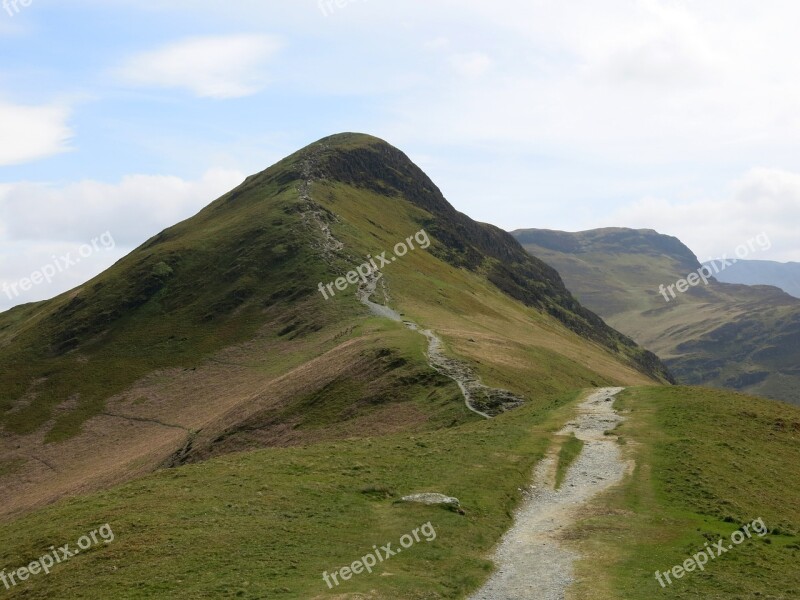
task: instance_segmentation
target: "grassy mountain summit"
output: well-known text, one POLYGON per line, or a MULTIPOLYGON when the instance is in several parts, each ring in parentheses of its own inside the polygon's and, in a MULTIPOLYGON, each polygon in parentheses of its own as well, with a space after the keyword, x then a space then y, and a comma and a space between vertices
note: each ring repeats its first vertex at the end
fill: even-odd
POLYGON ((357 298, 358 284, 325 299, 318 284, 337 280, 359 265, 423 230, 430 237, 431 247, 415 249, 384 268, 378 295, 420 326, 435 331, 443 341, 443 353, 460 361, 487 384, 543 405, 562 392, 592 386, 667 381, 670 377, 657 358, 612 329, 573 299, 553 269, 528 255, 511 236, 494 227, 475 222, 455 211, 428 177, 401 152, 375 137, 345 133, 316 142, 247 180, 191 218, 158 234, 105 272, 80 287, 48 301, 18 307, 0 315, 0 415, 4 512, 17 512, 72 492, 109 486, 164 465, 172 466, 253 448, 457 425, 478 418, 465 407, 457 383, 427 364, 425 338, 398 323, 372 315, 357 298))
POLYGON ((725 273, 721 264, 706 271, 712 275, 707 286, 701 281, 681 294, 675 283, 702 269, 695 255, 676 238, 659 234, 655 231, 612 228, 573 233, 531 229, 515 231, 514 235, 529 252, 556 267, 579 300, 605 318, 608 322, 660 356, 682 383, 728 388, 800 404, 800 343, 800 301, 773 287, 721 283, 714 276, 718 271, 725 273))

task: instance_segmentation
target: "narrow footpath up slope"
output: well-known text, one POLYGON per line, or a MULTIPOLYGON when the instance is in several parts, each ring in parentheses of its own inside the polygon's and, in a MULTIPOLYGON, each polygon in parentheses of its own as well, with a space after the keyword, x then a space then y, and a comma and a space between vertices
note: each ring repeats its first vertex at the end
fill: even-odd
POLYGON ((466 363, 449 357, 444 353, 442 340, 431 330, 422 328, 417 324, 407 319, 403 319, 402 315, 388 306, 373 302, 370 297, 375 293, 378 281, 382 281, 382 275, 372 273, 367 283, 360 286, 357 293, 359 300, 372 311, 375 315, 403 323, 408 328, 426 337, 429 343, 427 357, 430 365, 433 369, 455 381, 462 392, 467 409, 485 418, 491 418, 497 414, 520 406, 526 401, 507 390, 487 387, 466 363))
POLYGON ((558 435, 574 433, 576 437, 585 442, 584 449, 569 471, 560 490, 554 490, 553 475, 556 470, 556 454, 552 453, 538 465, 530 494, 516 516, 514 525, 504 537, 494 556, 499 569, 482 589, 472 596, 470 600, 563 600, 573 579, 573 565, 579 555, 565 547, 561 540, 561 533, 574 522, 577 512, 596 496, 621 481, 630 465, 622 458, 616 436, 604 435, 606 431, 614 429, 623 420, 613 408, 613 397, 624 388, 604 388, 593 393, 580 405, 578 417, 566 426, 558 435))

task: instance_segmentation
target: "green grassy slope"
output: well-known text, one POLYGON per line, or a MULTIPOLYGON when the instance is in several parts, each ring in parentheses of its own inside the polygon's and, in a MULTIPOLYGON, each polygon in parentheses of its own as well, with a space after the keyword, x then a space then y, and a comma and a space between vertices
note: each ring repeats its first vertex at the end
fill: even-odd
POLYGON ((374 318, 356 298, 356 285, 325 301, 317 284, 331 281, 425 228, 432 243, 428 249, 419 248, 384 269, 383 284, 375 296, 442 337, 446 354, 462 359, 490 386, 508 389, 540 407, 562 393, 591 386, 645 384, 670 378, 659 361, 578 304, 552 269, 529 255, 507 233, 457 214, 426 175, 398 150, 370 136, 343 134, 317 142, 251 178, 193 217, 161 233, 89 283, 50 301, 21 307, 0 315, 0 454, 14 466, 0 470, 0 515, 16 514, 77 491, 100 489, 156 469, 240 450, 449 427, 479 418, 465 408, 457 386, 426 365, 424 337, 386 319, 374 318))
POLYGON ((769 598, 789 600, 796 597, 800 586, 800 487, 800 410, 792 406, 728 392, 676 387, 628 389, 615 404, 628 419, 615 431, 623 437, 627 453, 636 460, 636 471, 622 486, 606 495, 576 528, 572 535, 589 552, 579 572, 592 577, 575 590, 575 598, 673 599, 696 598, 721 599, 769 598), (760 518, 771 533, 763 536, 755 535, 708 563, 703 571, 696 569, 664 588, 655 579, 655 571, 665 572, 723 538, 729 547, 732 532, 760 518))
MULTIPOLYGON (((34 450, 70 457, 77 446, 102 461, 95 432, 108 405, 135 415, 106 450, 158 443, 168 432, 155 426, 153 438, 135 438, 142 420, 168 422, 177 440, 172 467, 116 486, 81 484, 80 489, 104 488, 0 522, 0 568, 13 569, 108 522, 117 538, 5 592, 9 598, 356 598, 385 599, 462 598, 481 584, 493 568, 487 557, 507 527, 533 469, 571 415, 580 388, 614 385, 646 385, 669 378, 659 361, 577 304, 552 269, 527 255, 508 235, 455 213, 428 178, 394 148, 369 136, 347 134, 320 141, 253 177, 194 217, 157 236, 106 273, 67 295, 0 315, 0 371, 3 435, 17 445, 45 432, 50 443, 34 450), (378 299, 441 336, 448 354, 464 360, 489 384, 526 396, 525 406, 487 421, 468 412, 454 384, 426 367, 423 337, 398 323, 370 315, 351 289, 326 302, 317 291, 317 283, 330 281, 424 227, 431 234, 431 249, 414 251, 386 268, 378 299), (427 523, 436 529, 436 541, 420 542, 366 574, 330 591, 321 576, 350 563, 427 523), (397 503, 402 495, 435 491, 460 498, 463 512, 397 503), (325 229, 345 245, 341 252, 326 244, 325 229)), ((690 456, 698 483, 679 487, 680 496, 658 492, 662 514, 736 518, 762 503, 731 474, 735 467, 760 486, 765 477, 751 470, 749 459, 772 467, 767 450, 795 459, 786 435, 798 420, 788 407, 754 401, 746 413, 724 412, 732 403, 701 390, 680 389, 665 420, 631 420, 624 437, 644 468, 673 486, 682 482, 674 473, 690 456), (777 443, 745 447, 743 433, 750 422, 777 426, 777 414, 783 426, 777 443), (646 448, 666 438, 681 442, 657 461, 646 448), (731 443, 712 427, 716 415, 740 440, 731 443), (694 444, 710 444, 713 461, 694 454, 694 444)), ((779 506, 768 489, 763 517, 793 532, 796 497, 779 506)), ((0 459, 1 498, 11 481, 26 481, 33 475, 12 456, 0 459)), ((584 541, 584 547, 602 543, 622 557, 613 536, 584 541)), ((768 474, 778 486, 789 485, 788 470, 768 474)), ((118 468, 114 456, 108 463, 84 463, 99 471, 118 468)), ((47 481, 58 480, 64 471, 43 471, 47 481)), ((632 585, 610 577, 605 586, 632 585)), ((142 454, 129 458, 144 471, 142 454)), ((732 571, 722 583, 733 585, 732 571)))
MULTIPOLYGON (((283 598, 290 599, 339 598, 402 599, 463 598, 492 572, 487 556, 506 528, 536 462, 544 456, 560 428, 570 417, 576 398, 573 393, 536 408, 530 405, 491 420, 472 423, 436 433, 406 434, 238 454, 155 474, 104 493, 62 503, 0 527, 0 564, 12 567, 30 562, 53 544, 62 545, 107 522, 114 528, 115 541, 73 558, 46 577, 38 576, 7 593, 8 598, 283 598), (437 531, 434 542, 422 542, 330 591, 321 576, 359 559, 376 546, 397 545, 400 537, 429 522, 437 531), (464 512, 396 503, 399 496, 419 492, 438 492, 459 497, 464 512)), ((718 390, 666 388, 633 388, 622 395, 617 407, 628 419, 619 429, 627 456, 636 461, 636 470, 622 485, 597 500, 567 536, 586 559, 578 564, 580 583, 572 592, 574 598, 791 598, 798 585, 796 567, 800 546, 800 498, 796 483, 800 467, 800 410, 786 405, 718 390), (761 517, 772 533, 747 541, 711 565, 662 591, 653 574, 679 564, 709 542, 761 517)))
POLYGON ((694 254, 678 240, 649 230, 603 229, 576 233, 523 229, 514 234, 528 251, 557 268, 580 301, 602 316, 611 324, 660 356, 681 382, 727 388, 800 404, 800 301, 775 288, 725 284, 713 281, 707 286, 695 287, 667 302, 659 292, 659 285, 673 285, 701 267, 694 254))
POLYGON ((191 367, 223 348, 251 338, 266 321, 264 309, 281 314, 305 299, 317 300, 303 321, 301 333, 316 331, 333 321, 343 322, 361 312, 351 293, 346 302, 318 302, 316 283, 330 281, 355 266, 349 261, 375 251, 379 233, 371 224, 340 219, 357 202, 375 203, 374 210, 404 221, 390 223, 396 233, 413 233, 418 225, 427 226, 437 243, 432 253, 455 268, 464 267, 492 282, 513 297, 553 315, 583 337, 593 339, 638 368, 661 377, 664 372, 659 362, 576 303, 553 270, 525 254, 509 235, 456 214, 428 178, 399 151, 370 136, 347 134, 324 139, 254 176, 192 218, 159 234, 106 272, 79 288, 52 300, 18 308, 0 315, 0 425, 15 433, 31 433, 49 422, 58 406, 73 397, 77 405, 61 412, 49 428, 49 440, 61 440, 75 435, 86 420, 102 411, 106 399, 153 370, 176 366, 191 367), (326 258, 321 250, 319 223, 326 223, 347 241, 348 252, 326 258), (304 199, 297 188, 309 178, 319 181, 312 200, 304 199))
MULTIPOLYGON (((170 228, 79 289, 45 302, 14 309, 0 316, 0 424, 16 433, 31 433, 49 421, 56 407, 70 397, 78 396, 77 406, 57 419, 50 427, 49 440, 59 440, 76 434, 86 419, 101 411, 105 400, 154 369, 176 366, 192 367, 221 348, 251 338, 264 322, 264 309, 290 310, 290 303, 312 294, 310 281, 321 278, 325 270, 310 250, 312 232, 299 227, 298 217, 291 212, 297 198, 291 189, 270 181, 257 190, 240 190, 241 201, 235 210, 223 210, 229 195, 190 220, 170 228), (270 202, 256 201, 265 195, 270 197, 270 202), (31 401, 19 403, 26 394, 31 401)), ((324 305, 305 326, 311 330, 330 318, 324 305)))
MULTIPOLYGON (((326 190, 328 181, 340 182, 361 194, 369 194, 392 198, 404 198, 423 211, 414 219, 439 241, 429 252, 454 267, 479 274, 509 296, 554 317, 575 333, 610 350, 642 371, 660 380, 669 381, 671 377, 656 356, 638 347, 628 338, 609 327, 596 315, 577 302, 554 269, 526 252, 513 237, 496 227, 476 222, 458 212, 449 204, 430 178, 403 153, 378 139, 360 134, 341 134, 320 141, 312 150, 316 155, 311 172, 322 180, 321 198, 337 199, 341 188, 326 190)), ((369 210, 368 206, 389 208, 373 200, 361 203, 362 210, 369 210)), ((330 211, 339 212, 335 205, 325 204, 330 211)), ((365 222, 363 229, 370 229, 365 222)))
POLYGON ((550 436, 568 417, 567 407, 576 397, 572 393, 539 407, 529 405, 490 421, 482 421, 436 433, 390 436, 231 455, 153 475, 104 493, 62 503, 0 527, 0 565, 12 567, 29 563, 56 543, 60 546, 107 522, 117 536, 115 540, 58 566, 49 576, 39 576, 4 594, 9 598, 65 597, 79 599, 134 598, 324 598, 360 592, 373 599, 459 598, 485 578, 492 568, 485 556, 506 528, 535 462, 545 454, 550 436), (436 528, 437 540, 419 544, 382 564, 373 576, 365 574, 330 592, 321 575, 357 560, 376 546, 392 542, 396 549, 400 537, 429 522, 436 528), (433 491, 460 498, 465 515, 445 509, 395 503, 401 495, 433 491))

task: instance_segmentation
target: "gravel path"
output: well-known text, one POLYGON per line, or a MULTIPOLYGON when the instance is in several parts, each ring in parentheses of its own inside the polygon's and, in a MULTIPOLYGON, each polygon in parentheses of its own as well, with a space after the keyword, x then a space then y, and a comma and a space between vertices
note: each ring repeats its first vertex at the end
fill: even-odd
POLYGON ((499 569, 482 589, 473 595, 470 600, 563 600, 568 586, 574 581, 573 564, 579 557, 575 552, 565 547, 561 540, 561 533, 573 523, 578 512, 595 496, 621 481, 630 465, 622 458, 616 436, 606 436, 603 432, 613 429, 623 420, 613 408, 613 397, 624 388, 606 388, 594 392, 580 404, 578 416, 559 433, 566 434, 572 432, 585 443, 583 451, 573 464, 558 492, 552 488, 557 459, 555 452, 537 465, 534 483, 516 516, 514 525, 504 537, 494 556, 499 569))
POLYGON ((463 362, 450 357, 444 353, 442 340, 431 330, 423 329, 415 323, 404 319, 399 313, 388 306, 375 303, 370 299, 376 290, 378 282, 382 280, 381 275, 372 274, 366 284, 360 285, 357 294, 358 299, 375 314, 402 323, 411 330, 419 333, 428 339, 427 359, 432 368, 456 382, 462 392, 467 408, 473 412, 487 419, 524 404, 524 399, 507 390, 489 387, 484 384, 470 366, 463 362))

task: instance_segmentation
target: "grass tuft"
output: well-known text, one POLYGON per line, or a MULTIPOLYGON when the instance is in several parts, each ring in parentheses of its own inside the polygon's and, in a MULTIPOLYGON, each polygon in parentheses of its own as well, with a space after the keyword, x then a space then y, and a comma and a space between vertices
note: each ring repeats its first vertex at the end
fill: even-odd
POLYGON ((571 465, 573 464, 583 450, 584 442, 576 437, 572 432, 569 437, 563 442, 559 451, 555 485, 556 489, 560 489, 571 465))

